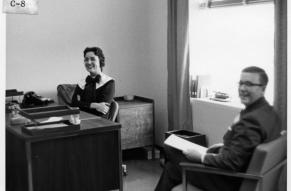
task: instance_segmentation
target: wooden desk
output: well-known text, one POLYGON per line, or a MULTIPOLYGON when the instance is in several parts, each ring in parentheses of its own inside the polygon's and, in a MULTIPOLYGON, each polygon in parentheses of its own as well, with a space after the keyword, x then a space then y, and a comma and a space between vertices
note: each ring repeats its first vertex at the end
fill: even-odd
POLYGON ((6 120, 6 191, 91 191, 117 189, 122 190, 121 152, 120 137, 120 129, 121 125, 93 115, 81 112, 80 116, 81 120, 81 129, 73 132, 69 132, 44 135, 30 136, 22 132, 20 126, 11 126, 7 116, 6 120))

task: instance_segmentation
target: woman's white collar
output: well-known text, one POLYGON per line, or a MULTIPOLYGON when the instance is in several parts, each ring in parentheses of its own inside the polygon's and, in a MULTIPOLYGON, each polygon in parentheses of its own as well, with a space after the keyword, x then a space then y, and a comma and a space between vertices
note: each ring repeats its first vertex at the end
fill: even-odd
MULTIPOLYGON (((100 81, 99 83, 96 83, 96 89, 100 88, 101 87, 107 83, 109 81, 113 79, 113 78, 103 73, 101 73, 100 76, 101 76, 100 81)), ((85 87, 86 81, 86 79, 82 79, 78 84, 78 86, 82 89, 86 88, 85 87)))
POLYGON ((109 81, 113 79, 114 78, 112 78, 109 76, 103 73, 99 74, 101 75, 101 78, 99 83, 96 83, 96 89, 100 88, 101 87, 107 83, 109 81))

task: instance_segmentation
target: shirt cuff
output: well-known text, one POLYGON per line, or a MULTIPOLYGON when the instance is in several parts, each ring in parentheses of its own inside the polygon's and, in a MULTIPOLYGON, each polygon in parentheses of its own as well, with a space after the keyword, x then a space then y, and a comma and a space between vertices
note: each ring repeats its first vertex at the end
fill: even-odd
POLYGON ((206 154, 207 153, 201 155, 201 163, 204 163, 204 159, 205 159, 206 154))

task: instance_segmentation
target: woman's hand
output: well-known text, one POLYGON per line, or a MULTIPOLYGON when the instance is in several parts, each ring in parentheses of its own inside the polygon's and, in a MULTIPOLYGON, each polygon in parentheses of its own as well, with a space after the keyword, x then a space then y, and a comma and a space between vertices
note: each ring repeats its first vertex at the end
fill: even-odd
POLYGON ((110 104, 106 102, 96 103, 94 102, 90 104, 90 108, 96 109, 98 111, 104 114, 106 114, 109 110, 109 108, 110 104))

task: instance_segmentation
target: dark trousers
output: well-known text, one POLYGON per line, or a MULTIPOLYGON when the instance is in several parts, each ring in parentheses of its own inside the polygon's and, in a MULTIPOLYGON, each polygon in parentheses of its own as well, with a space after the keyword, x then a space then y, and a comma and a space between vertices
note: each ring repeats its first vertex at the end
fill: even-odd
MULTIPOLYGON (((175 149, 168 146, 164 146, 166 161, 162 174, 154 191, 171 191, 171 189, 177 185, 182 183, 182 171, 179 165, 180 162, 189 162, 189 160, 183 155, 181 151, 175 149)), ((205 191, 233 191, 238 190, 241 180, 236 179, 224 176, 212 175, 204 173, 196 172, 190 172, 187 175, 187 181, 196 187, 204 190, 205 191)))

